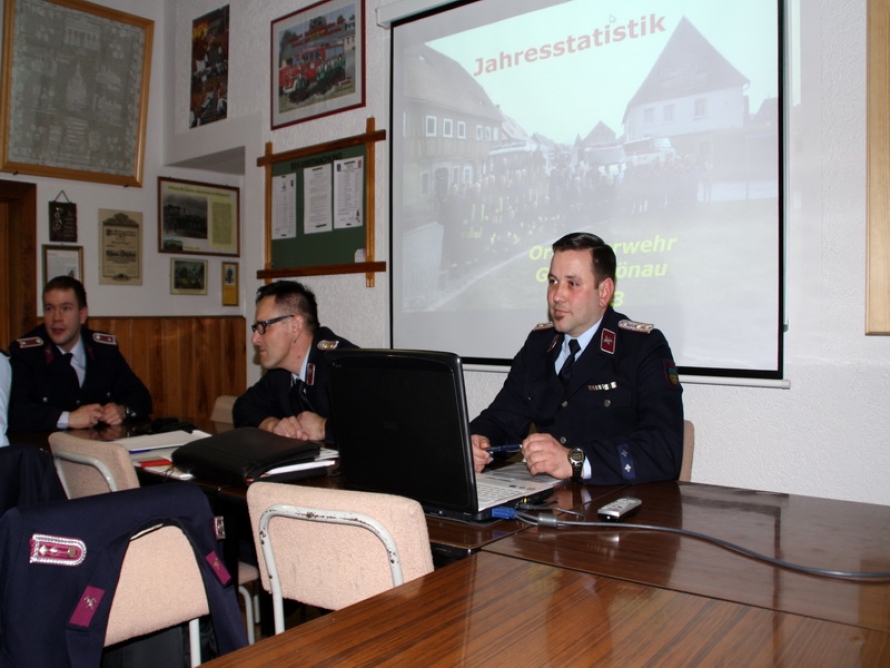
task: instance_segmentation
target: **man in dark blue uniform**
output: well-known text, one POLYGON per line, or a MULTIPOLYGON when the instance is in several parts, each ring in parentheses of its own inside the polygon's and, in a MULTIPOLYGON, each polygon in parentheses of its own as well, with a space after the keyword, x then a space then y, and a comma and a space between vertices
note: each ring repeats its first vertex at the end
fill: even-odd
POLYGON ((328 419, 329 407, 325 353, 336 348, 356 348, 354 344, 319 325, 315 294, 299 282, 287 280, 270 283, 259 288, 256 298, 256 316, 251 343, 257 347, 260 364, 267 371, 261 379, 237 399, 233 407, 233 419, 236 427, 253 426, 296 439, 334 442, 333 433, 328 419))
POLYGON ((50 431, 69 428, 76 429, 89 428, 100 422, 111 425, 121 424, 127 418, 146 417, 152 410, 152 399, 146 387, 133 372, 118 349, 116 338, 112 335, 90 330, 84 326, 88 317, 86 293, 80 281, 67 276, 59 276, 48 282, 43 291, 44 323, 12 343, 10 349, 13 378, 9 412, 9 432, 50 431))
POLYGON ((572 233, 554 243, 547 296, 552 322, 534 329, 514 359, 507 380, 491 405, 471 423, 475 467, 478 472, 493 459, 487 449, 493 444, 519 443, 530 472, 594 484, 624 484, 676 479, 681 467, 683 428, 682 390, 669 345, 661 332, 647 324, 633 322, 610 306, 615 287, 616 258, 613 250, 594 234, 572 233))

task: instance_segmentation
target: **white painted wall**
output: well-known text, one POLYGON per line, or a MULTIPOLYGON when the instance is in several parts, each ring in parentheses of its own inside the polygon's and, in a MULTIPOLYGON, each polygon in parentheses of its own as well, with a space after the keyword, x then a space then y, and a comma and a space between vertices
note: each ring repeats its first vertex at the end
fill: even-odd
MULTIPOLYGON (((240 178, 164 167, 165 110, 172 90, 165 82, 164 69, 173 37, 164 28, 165 3, 154 0, 115 0, 100 4, 155 21, 143 183, 143 188, 128 187, 0 173, 0 179, 37 184, 37 216, 38 244, 49 244, 48 202, 56 199, 62 189, 69 200, 77 204, 78 226, 77 244, 84 247, 84 282, 87 289, 91 314, 133 316, 143 315, 238 314, 239 308, 221 306, 221 257, 208 257, 208 296, 170 295, 170 258, 183 256, 157 253, 158 244, 157 179, 159 175, 203 181, 241 187, 240 178), (99 266, 99 209, 116 209, 143 213, 143 282, 141 286, 98 286, 99 266)), ((38 293, 42 285, 42 253, 38 253, 38 293)))
MULTIPOLYGON (((685 383, 685 410, 697 429, 694 477, 696 481, 890 505, 890 338, 864 336, 866 199, 865 64, 866 0, 807 0, 799 17, 801 64, 789 85, 801 90, 802 118, 788 129, 787 333, 785 353, 789 390, 685 383)), ((373 115, 379 128, 389 128, 388 95, 389 32, 375 24, 375 9, 390 2, 366 0, 367 107, 270 131, 270 22, 316 0, 229 0, 231 15, 229 120, 187 131, 188 72, 191 20, 223 5, 219 0, 167 0, 162 3, 131 0, 107 0, 103 3, 157 20, 145 188, 137 190, 40 179, 38 230, 47 235, 46 204, 62 188, 80 207, 121 206, 146 213, 146 248, 156 248, 155 177, 160 173, 223 183, 217 175, 165 169, 162 165, 238 146, 246 147, 247 167, 242 181, 242 295, 248 303, 259 282, 254 276, 264 263, 264 173, 255 163, 270 140, 276 153, 364 132, 366 118, 373 115)), ((362 346, 387 346, 389 339, 388 274, 377 274, 377 287, 366 289, 363 274, 305 279, 318 294, 322 321, 362 346)), ((148 275, 143 288, 102 288, 95 285, 95 269, 87 271, 88 287, 96 313, 222 313, 217 285, 206 298, 170 297, 166 277, 169 257, 146 252, 148 275)), ((377 145, 377 258, 388 261, 388 146, 377 145)), ((504 379, 500 373, 469 372, 467 378, 470 412, 474 415, 491 400, 504 379)), ((95 263, 96 238, 81 224, 87 254, 95 263)), ((259 368, 249 362, 249 381, 259 378, 259 368)), ((242 303, 243 312, 252 320, 252 306, 242 303)))

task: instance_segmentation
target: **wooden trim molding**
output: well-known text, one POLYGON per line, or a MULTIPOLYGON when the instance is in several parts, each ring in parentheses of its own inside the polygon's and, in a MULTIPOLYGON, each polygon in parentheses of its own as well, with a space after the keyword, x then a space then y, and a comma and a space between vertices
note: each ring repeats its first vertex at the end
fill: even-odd
POLYGON ((866 297, 866 334, 890 334, 890 0, 868 0, 867 53, 867 274, 866 297))

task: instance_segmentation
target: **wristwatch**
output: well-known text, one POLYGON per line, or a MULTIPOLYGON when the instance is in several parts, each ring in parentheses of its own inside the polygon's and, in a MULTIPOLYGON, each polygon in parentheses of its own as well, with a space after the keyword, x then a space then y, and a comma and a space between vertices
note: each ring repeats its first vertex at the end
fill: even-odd
POLYGON ((579 448, 574 448, 568 452, 568 460, 572 467, 572 475, 571 480, 574 482, 582 482, 582 477, 583 467, 585 459, 585 453, 579 448))

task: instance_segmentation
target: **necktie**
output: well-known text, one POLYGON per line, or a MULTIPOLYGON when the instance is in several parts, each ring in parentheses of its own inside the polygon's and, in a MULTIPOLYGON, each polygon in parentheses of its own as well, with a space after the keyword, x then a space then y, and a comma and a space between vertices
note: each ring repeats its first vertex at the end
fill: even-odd
POLYGON ((67 378, 68 383, 74 383, 73 387, 76 388, 75 391, 81 387, 80 379, 73 363, 73 354, 69 352, 70 353, 63 353, 62 358, 64 360, 67 378))
POLYGON ((570 339, 568 346, 569 346, 569 355, 565 360, 558 374, 561 381, 565 384, 570 380, 572 367, 575 361, 575 357, 580 348, 580 345, 576 339, 570 339))
POLYGON ((295 377, 290 392, 290 401, 292 410, 294 415, 298 415, 303 409, 303 402, 302 389, 304 385, 304 380, 295 377))

